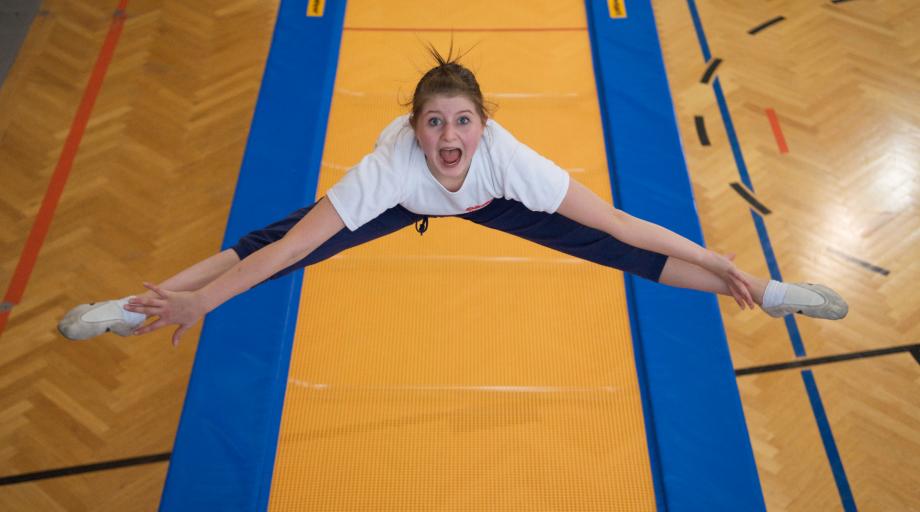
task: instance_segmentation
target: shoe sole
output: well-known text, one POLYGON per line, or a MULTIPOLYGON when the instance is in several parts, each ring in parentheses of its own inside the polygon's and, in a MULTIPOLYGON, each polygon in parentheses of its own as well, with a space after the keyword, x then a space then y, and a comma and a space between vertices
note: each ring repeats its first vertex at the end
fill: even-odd
POLYGON ((58 324, 58 332, 67 339, 75 341, 83 341, 108 332, 112 332, 121 336, 130 336, 136 328, 123 319, 94 322, 83 321, 82 317, 97 307, 104 307, 107 303, 97 303, 82 304, 70 310, 58 324))
POLYGON ((776 318, 784 317, 790 314, 798 314, 814 318, 837 320, 844 318, 848 313, 848 305, 844 299, 835 291, 823 285, 807 283, 792 283, 795 285, 810 290, 819 295, 824 299, 824 303, 816 306, 804 306, 782 305, 770 308, 761 308, 770 316, 776 318))

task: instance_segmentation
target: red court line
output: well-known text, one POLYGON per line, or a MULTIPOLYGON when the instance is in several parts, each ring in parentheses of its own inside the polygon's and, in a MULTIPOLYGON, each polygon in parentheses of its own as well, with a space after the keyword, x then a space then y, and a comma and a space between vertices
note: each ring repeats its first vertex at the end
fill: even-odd
POLYGON ((123 27, 128 0, 120 0, 109 29, 96 61, 49 184, 41 206, 24 247, 4 298, 8 310, 0 313, 0 336, 2 336, 10 313, 9 309, 20 302, 32 272, 45 237, 49 229, 87 124, 123 27))
POLYGON ((788 147, 774 109, 768 107, 765 111, 769 121, 780 152, 782 154, 788 153, 788 147))
POLYGON ((389 32, 549 32, 572 31, 586 31, 588 27, 566 27, 506 28, 436 28, 412 27, 344 27, 343 30, 348 31, 389 32))

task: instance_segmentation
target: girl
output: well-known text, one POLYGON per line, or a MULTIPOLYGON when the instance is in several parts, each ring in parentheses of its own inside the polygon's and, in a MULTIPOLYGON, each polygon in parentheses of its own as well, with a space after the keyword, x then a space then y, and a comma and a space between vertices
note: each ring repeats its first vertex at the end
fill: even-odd
POLYGON ((147 293, 118 300, 81 305, 71 310, 59 324, 59 331, 69 339, 87 339, 110 330, 123 336, 147 333, 168 325, 177 324, 172 340, 175 346, 183 333, 220 304, 261 282, 321 261, 346 249, 393 232, 414 223, 421 234, 427 227, 428 216, 454 216, 510 233, 566 253, 668 285, 718 293, 733 297, 741 308, 759 306, 772 317, 798 313, 818 318, 839 319, 847 315, 848 305, 835 291, 821 285, 769 282, 739 270, 729 258, 706 249, 666 229, 618 211, 553 163, 518 141, 488 115, 477 79, 449 53, 445 60, 432 46, 429 51, 438 63, 419 80, 411 101, 412 113, 398 118, 383 130, 372 153, 368 155, 316 203, 241 239, 234 247, 204 260, 157 285, 146 283, 147 293), (151 315, 159 318, 147 326, 140 326, 151 315))

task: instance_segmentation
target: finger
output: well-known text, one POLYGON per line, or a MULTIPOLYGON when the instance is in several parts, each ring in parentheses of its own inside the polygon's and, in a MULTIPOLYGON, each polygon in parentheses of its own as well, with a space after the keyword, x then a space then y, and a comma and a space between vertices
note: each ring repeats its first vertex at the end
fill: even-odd
POLYGON ((741 310, 745 310, 746 308, 746 304, 742 298, 737 294, 734 295, 735 300, 738 304, 741 310))
POLYGON ((157 316, 161 316, 165 312, 165 308, 161 306, 147 306, 131 305, 127 305, 123 308, 128 311, 140 313, 144 314, 148 316, 154 315, 157 316))
POLYGON ((752 310, 756 308, 756 303, 753 298, 751 294, 749 289, 745 286, 744 291, 749 306, 752 310))
POLYGON ((751 293, 750 288, 747 282, 742 275, 735 278, 738 286, 743 296, 745 301, 751 309, 755 308, 756 304, 751 293))
POLYGON ((164 309, 168 302, 158 299, 145 299, 142 301, 138 301, 134 302, 130 301, 124 306, 124 310, 146 312, 145 310, 156 309, 164 309))
POLYGON ((166 292, 157 286, 151 283, 146 282, 142 285, 152 291, 153 291, 163 299, 168 299, 166 292))
POLYGON ((145 326, 139 328, 134 331, 135 335, 140 335, 148 333, 157 330, 169 324, 166 321, 162 319, 157 320, 157 321, 145 326))
POLYGON ((131 305, 161 306, 165 305, 166 301, 162 299, 157 298, 141 297, 134 297, 128 300, 128 304, 131 305))
POLYGON ((743 302, 741 301, 737 290, 730 279, 726 279, 726 283, 728 290, 728 294, 736 303, 743 311, 744 307, 743 302))
POLYGON ((742 283, 746 286, 750 286, 747 276, 736 267, 734 267, 728 272, 732 277, 742 283))
POLYGON ((729 283, 729 287, 731 294, 742 310, 746 309, 747 303, 741 291, 735 283, 730 281, 729 283))
POLYGON ((730 287, 737 287, 741 297, 748 306, 753 309, 755 304, 750 293, 750 286, 743 273, 735 267, 729 270, 728 275, 730 282, 730 287))
POLYGON ((748 288, 743 283, 739 283, 738 286, 742 299, 745 303, 750 309, 754 309, 756 304, 755 304, 748 288))
POLYGON ((734 261, 734 260, 736 256, 734 253, 728 253, 724 256, 730 261, 734 261))
POLYGON ((178 347, 180 340, 181 335, 188 329, 188 326, 179 326, 174 333, 172 339, 172 343, 174 347, 178 347))

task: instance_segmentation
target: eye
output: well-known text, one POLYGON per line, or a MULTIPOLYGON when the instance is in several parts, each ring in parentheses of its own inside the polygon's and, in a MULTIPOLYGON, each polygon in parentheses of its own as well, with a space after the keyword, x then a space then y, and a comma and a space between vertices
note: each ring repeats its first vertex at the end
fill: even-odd
POLYGON ((427 122, 428 126, 435 127, 440 126, 441 122, 441 119, 437 117, 430 117, 427 122))
POLYGON ((470 123, 471 119, 467 116, 463 115, 465 116, 461 116, 458 120, 459 125, 466 125, 470 123))

